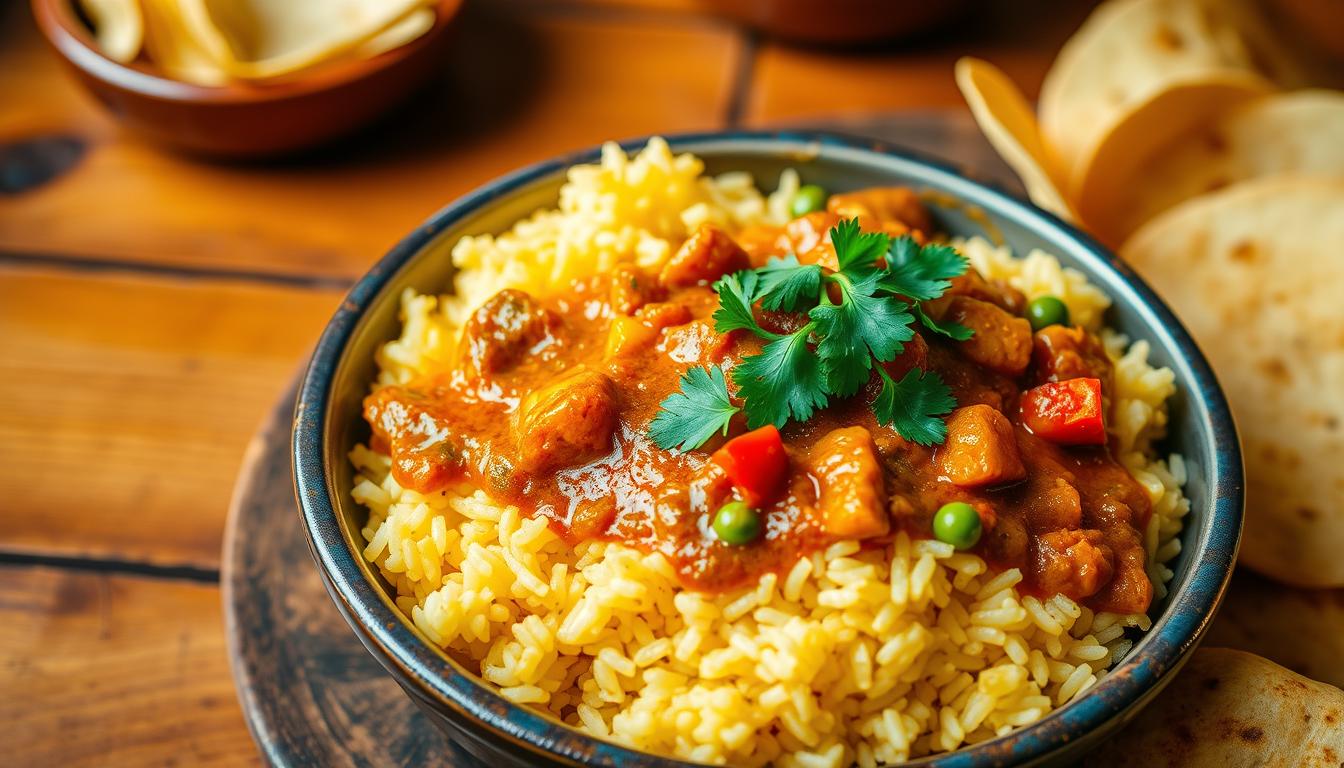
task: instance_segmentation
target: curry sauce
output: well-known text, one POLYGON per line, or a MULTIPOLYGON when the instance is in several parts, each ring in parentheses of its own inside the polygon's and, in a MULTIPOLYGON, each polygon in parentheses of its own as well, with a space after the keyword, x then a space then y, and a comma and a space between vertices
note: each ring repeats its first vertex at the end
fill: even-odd
MULTIPOLYGON (((824 266, 834 258, 825 233, 847 203, 881 200, 860 210, 863 225, 895 232, 931 230, 927 214, 908 190, 875 190, 831 199, 832 210, 808 215, 781 228, 760 228, 732 237, 708 225, 696 233, 656 276, 627 265, 541 297, 505 289, 478 308, 464 326, 453 364, 435 376, 404 386, 383 386, 366 399, 364 410, 378 448, 390 452, 398 484, 425 493, 468 486, 545 519, 568 540, 606 539, 664 555, 686 587, 715 592, 750 584, 765 572, 785 572, 801 557, 844 538, 883 547, 897 531, 930 538, 934 512, 950 501, 972 504, 985 530, 974 550, 999 568, 1021 567, 1027 589, 1041 595, 1064 594, 1100 611, 1144 612, 1152 597, 1141 533, 1151 513, 1147 493, 1116 459, 1109 444, 1069 445, 1047 438, 1023 416, 1022 393, 1050 382, 1096 381, 1107 403, 1114 376, 1099 340, 1085 329, 1055 325, 1034 332, 1022 315, 1025 297, 969 271, 927 309, 976 331, 966 342, 921 330, 896 359, 881 364, 893 378, 915 368, 940 374, 958 404, 948 420, 948 439, 936 447, 918 446, 875 418, 871 404, 878 391, 877 376, 857 394, 780 429, 788 468, 780 492, 758 504, 762 531, 749 545, 727 544, 710 529, 714 513, 741 495, 710 455, 728 439, 720 436, 688 452, 661 448, 648 435, 650 423, 688 369, 718 364, 728 371, 745 356, 760 353, 761 339, 742 331, 716 333, 712 316, 720 304, 713 280, 788 252, 824 266)), ((798 325, 788 313, 759 311, 761 324, 780 329, 798 325)), ((730 437, 747 430, 739 413, 730 426, 730 437)))

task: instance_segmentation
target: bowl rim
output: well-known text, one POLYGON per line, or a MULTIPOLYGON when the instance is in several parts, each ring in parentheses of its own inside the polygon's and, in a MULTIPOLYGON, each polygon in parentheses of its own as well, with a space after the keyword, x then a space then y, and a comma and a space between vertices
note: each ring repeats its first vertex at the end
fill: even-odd
POLYGON ((433 7, 436 15, 434 25, 419 37, 369 58, 321 64, 294 77, 277 78, 274 82, 230 82, 216 86, 200 85, 174 79, 141 65, 116 61, 101 51, 91 32, 78 17, 73 7, 74 0, 30 0, 31 10, 41 32, 53 49, 70 65, 99 82, 124 91, 173 103, 197 105, 232 105, 269 103, 304 97, 344 86, 388 68, 434 42, 457 18, 465 0, 435 0, 433 7))
MULTIPOLYGON (((1209 511, 1185 581, 1170 596, 1151 628, 1128 656, 1080 698, 1050 712, 1041 720, 985 742, 914 760, 908 764, 968 768, 1038 760, 1116 720, 1131 714, 1167 682, 1202 638, 1225 592, 1239 546, 1244 500, 1242 453, 1230 409, 1216 377, 1194 339, 1157 294, 1126 265, 1094 239, 1064 221, 993 186, 967 178, 948 163, 888 143, 825 131, 795 130, 730 130, 665 135, 673 152, 740 151, 748 154, 820 157, 907 167, 960 200, 1029 230, 1074 243, 1073 254, 1120 291, 1111 297, 1138 312, 1151 340, 1173 353, 1172 362, 1210 453, 1209 511)), ((529 185, 564 173, 572 165, 598 161, 601 146, 560 155, 491 180, 439 210, 389 251, 352 288, 322 333, 302 380, 296 405, 292 448, 295 487, 312 552, 329 592, 361 640, 392 673, 415 683, 413 695, 439 709, 471 720, 524 751, 571 764, 630 765, 688 768, 692 763, 635 750, 579 732, 551 717, 511 702, 425 641, 401 613, 390 608, 381 586, 368 582, 345 538, 324 459, 330 388, 352 332, 392 278, 443 230, 483 207, 529 185)), ((651 136, 617 142, 626 153, 644 146, 651 136)))

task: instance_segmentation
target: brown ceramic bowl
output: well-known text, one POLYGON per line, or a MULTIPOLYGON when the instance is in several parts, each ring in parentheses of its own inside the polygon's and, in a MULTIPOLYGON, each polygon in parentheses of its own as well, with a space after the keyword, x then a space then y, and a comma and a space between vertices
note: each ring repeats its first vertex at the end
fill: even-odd
POLYGON ((232 83, 216 87, 199 86, 165 78, 148 62, 117 63, 100 52, 89 29, 73 7, 72 0, 31 0, 33 12, 44 35, 81 83, 131 129, 154 140, 197 153, 228 157, 254 157, 271 156, 311 147, 356 130, 403 98, 435 72, 463 0, 437 0, 435 26, 412 42, 369 59, 338 62, 275 84, 232 83))

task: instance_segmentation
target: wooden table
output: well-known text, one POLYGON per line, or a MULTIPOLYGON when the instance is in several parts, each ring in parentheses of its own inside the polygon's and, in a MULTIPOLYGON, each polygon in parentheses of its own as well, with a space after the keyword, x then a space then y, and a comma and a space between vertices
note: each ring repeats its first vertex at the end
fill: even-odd
POLYGON ((401 235, 442 204, 505 170, 609 138, 740 125, 763 126, 827 115, 962 106, 952 78, 952 62, 966 52, 993 59, 1033 93, 1057 47, 1087 12, 1086 2, 991 2, 938 37, 858 52, 805 50, 780 45, 702 12, 695 0, 493 0, 470 9, 454 64, 431 92, 375 129, 313 157, 271 165, 211 165, 174 156, 129 136, 66 77, 32 25, 25 1, 0 0, 0 723, 0 762, 13 765, 240 765, 258 760, 239 711, 227 665, 217 582, 225 511, 244 445, 305 355, 347 285, 401 235), (26 169, 34 157, 75 159, 43 184, 26 169))

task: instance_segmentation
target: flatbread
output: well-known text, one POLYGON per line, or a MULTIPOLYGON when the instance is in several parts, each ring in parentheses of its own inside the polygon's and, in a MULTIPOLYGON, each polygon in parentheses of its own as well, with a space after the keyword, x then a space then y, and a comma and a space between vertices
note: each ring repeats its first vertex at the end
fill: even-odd
POLYGON ((1043 81, 1039 103, 1040 127, 1052 164, 1067 180, 1066 196, 1075 200, 1089 175, 1109 173, 1241 100, 1268 92, 1273 86, 1256 71, 1240 33, 1189 0, 1113 0, 1098 7, 1061 50, 1043 81))
POLYGON ((1087 183, 1077 204, 1081 216, 1108 241, 1119 242, 1144 222, 1185 200, 1245 179, 1282 174, 1344 175, 1344 93, 1321 90, 1307 90, 1266 96, 1243 104, 1188 132, 1137 165, 1125 176, 1087 183))
POLYGON ((1134 266, 1172 306, 1208 356, 1232 405, 1242 442, 1247 473, 1247 512, 1240 557, 1245 564, 1276 579, 1299 586, 1344 586, 1344 254, 1344 179, 1280 176, 1243 182, 1183 203, 1141 227, 1122 248, 1120 256, 1134 266))
POLYGON ((1344 687, 1344 590, 1309 590, 1281 585, 1241 568, 1234 577, 1223 604, 1204 641, 1209 645, 1232 648, 1258 654, 1299 674, 1338 687, 1344 687))
POLYGON ((1199 648, 1178 675, 1132 723, 1083 761, 1090 768, 1143 765, 1147 768, 1234 768, 1240 766, 1273 766, 1285 768, 1338 768, 1344 760, 1344 691, 1301 676, 1256 655, 1230 649, 1199 648))
POLYGON ((955 69, 956 81, 982 132, 997 152, 1021 179, 1033 203, 1071 222, 1077 222, 1078 218, 1062 193, 1057 175, 1050 170, 1048 156, 1042 142, 1036 118, 1024 96, 1007 75, 990 63, 970 57, 964 57, 957 62, 955 69))

